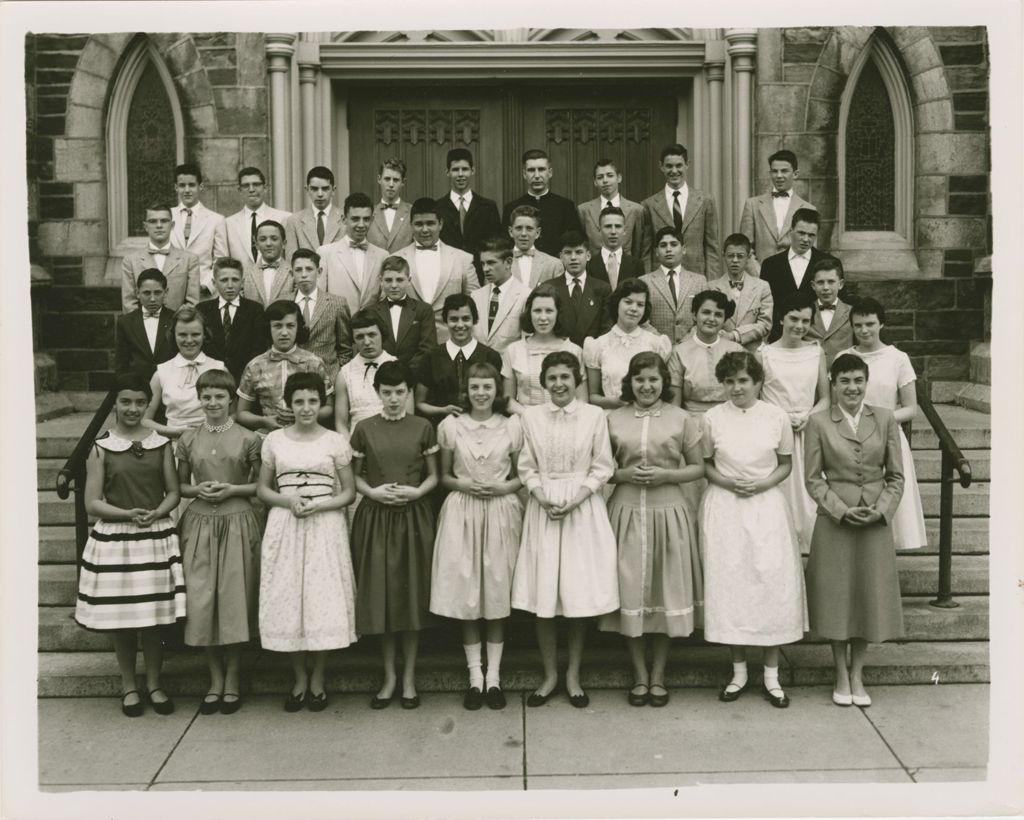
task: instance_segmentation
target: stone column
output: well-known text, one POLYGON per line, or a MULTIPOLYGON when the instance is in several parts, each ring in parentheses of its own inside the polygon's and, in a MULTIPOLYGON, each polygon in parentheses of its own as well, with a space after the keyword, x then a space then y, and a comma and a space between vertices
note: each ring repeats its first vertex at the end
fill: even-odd
POLYGON ((270 78, 272 181, 273 202, 276 207, 290 210, 289 194, 291 190, 288 133, 289 114, 288 107, 288 88, 291 59, 295 51, 296 34, 292 33, 269 33, 264 36, 270 78))
POLYGON ((728 51, 732 61, 736 102, 736 118, 735 129, 737 153, 737 164, 735 176, 735 185, 736 203, 743 203, 751 194, 751 150, 752 128, 751 103, 751 85, 756 49, 757 29, 727 29, 725 37, 729 44, 728 51))
POLYGON ((704 70, 709 94, 710 147, 709 162, 710 166, 711 192, 719 203, 720 213, 724 206, 724 195, 722 170, 723 98, 723 87, 725 75, 726 45, 725 41, 710 41, 706 44, 704 70))
POLYGON ((304 41, 299 43, 296 57, 299 69, 299 75, 301 122, 301 139, 303 167, 303 173, 318 164, 316 153, 316 84, 320 70, 319 43, 304 41))

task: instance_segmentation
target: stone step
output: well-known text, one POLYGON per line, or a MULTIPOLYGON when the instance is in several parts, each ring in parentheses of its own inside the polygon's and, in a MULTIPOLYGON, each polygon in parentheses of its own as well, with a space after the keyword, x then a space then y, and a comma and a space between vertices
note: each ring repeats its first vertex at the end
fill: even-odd
MULTIPOLYGON (((955 485, 953 495, 953 516, 958 517, 987 517, 989 513, 989 485, 985 483, 978 483, 966 488, 955 485)), ((918 487, 925 517, 937 517, 940 513, 940 499, 941 485, 937 483, 922 483, 918 487)))
POLYGON ((68 415, 74 412, 74 406, 72 401, 65 393, 55 392, 36 393, 35 400, 35 419, 37 423, 68 415))
MULTIPOLYGON (((961 450, 970 449, 991 449, 991 415, 955 405, 936 405, 936 410, 961 450)), ((919 410, 912 427, 911 444, 913 449, 938 449, 938 438, 928 423, 923 413, 919 410)))
POLYGON ((73 526, 39 526, 39 564, 72 564, 76 561, 75 532, 73 526))
MULTIPOLYGON (((36 424, 36 435, 37 458, 58 458, 65 459, 70 455, 81 436, 87 428, 94 414, 94 410, 90 412, 77 412, 36 424)), ((101 429, 105 429, 114 423, 112 413, 101 429)))
POLYGON ((55 490, 37 491, 39 526, 70 525, 75 524, 74 499, 73 493, 65 500, 61 499, 55 490))
MULTIPOLYGON (((913 451, 916 474, 918 481, 923 483, 940 481, 941 477, 941 450, 917 450, 913 451)), ((982 449, 961 450, 963 456, 970 462, 973 482, 989 482, 991 475, 991 451, 982 449)), ((955 471, 954 479, 958 478, 955 471)))
MULTIPOLYGON (((871 647, 863 681, 868 685, 972 683, 989 681, 989 647, 986 641, 886 644, 871 647)), ((38 691, 39 697, 116 697, 122 690, 113 653, 108 651, 39 654, 38 691)), ((670 652, 665 682, 671 687, 717 687, 728 680, 731 670, 729 650, 723 646, 690 646, 675 644, 670 652)), ((378 642, 369 640, 365 651, 359 652, 356 647, 328 654, 326 689, 333 693, 372 693, 380 686, 381 678, 378 642)), ((831 651, 827 645, 797 645, 782 647, 781 682, 787 686, 830 684, 834 678, 831 651)), ((290 662, 284 654, 252 650, 243 653, 242 672, 243 694, 285 694, 291 682, 290 662)), ((589 689, 628 689, 634 678, 624 645, 606 649, 587 648, 582 669, 582 685, 589 689)), ((466 684, 463 654, 457 648, 441 653, 421 656, 417 664, 417 687, 421 693, 463 691, 466 684)), ((166 651, 162 681, 172 696, 199 696, 208 689, 208 675, 204 657, 199 651, 166 651)), ((535 650, 507 646, 502 660, 502 685, 508 691, 530 691, 542 682, 540 659, 535 650)), ((751 651, 751 673, 758 676, 757 650, 751 651)))
POLYGON ((36 461, 37 473, 37 490, 46 491, 54 490, 56 478, 59 471, 65 464, 67 458, 38 458, 36 461))
MULTIPOLYGON (((976 554, 989 552, 989 518, 954 518, 952 530, 952 546, 954 554, 976 554)), ((910 552, 917 554, 937 554, 939 542, 939 518, 925 518, 928 545, 910 552)))
POLYGON ((957 393, 955 400, 957 404, 969 409, 985 413, 991 413, 991 387, 986 384, 969 384, 957 393))
MULTIPOLYGON (((905 552, 897 555, 897 564, 901 591, 904 596, 936 596, 938 588, 938 557, 934 555, 905 552)), ((989 591, 989 561, 987 555, 961 555, 953 557, 952 566, 952 591, 954 595, 987 595, 989 591)))
POLYGON ((970 368, 969 373, 971 382, 981 385, 991 385, 991 342, 973 342, 970 349, 970 368))

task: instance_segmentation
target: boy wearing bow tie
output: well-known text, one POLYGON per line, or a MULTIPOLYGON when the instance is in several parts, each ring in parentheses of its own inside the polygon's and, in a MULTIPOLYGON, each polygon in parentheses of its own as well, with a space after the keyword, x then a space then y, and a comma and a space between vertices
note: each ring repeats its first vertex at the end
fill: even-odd
POLYGON ((826 357, 826 366, 830 367, 839 352, 853 346, 854 342, 850 317, 850 306, 837 298, 844 285, 844 275, 842 263, 837 257, 825 256, 812 264, 809 273, 812 277, 812 287, 817 301, 815 314, 806 338, 819 340, 826 357))
POLYGON ((165 306, 167 280, 157 268, 148 268, 140 273, 135 288, 139 307, 119 317, 115 329, 115 370, 117 374, 133 373, 148 381, 156 370, 157 365, 173 358, 177 351, 171 337, 171 331, 174 321, 174 312, 165 306))
POLYGON ((292 279, 290 267, 284 257, 286 242, 286 232, 284 226, 273 220, 266 220, 257 226, 256 242, 258 251, 256 268, 245 270, 244 277, 243 293, 246 298, 258 302, 265 307, 277 300, 289 298, 294 292, 294 283, 292 279))
POLYGON ((327 291, 343 298, 353 311, 372 306, 378 299, 380 292, 381 267, 388 254, 368 241, 368 234, 373 218, 373 203, 365 193, 355 192, 346 197, 343 204, 343 219, 346 233, 337 241, 323 246, 319 249, 327 291))
POLYGON ((433 311, 430 306, 410 295, 409 265, 402 256, 392 255, 383 262, 381 276, 381 299, 368 310, 380 319, 383 330, 383 345, 386 352, 394 356, 411 372, 415 372, 420 360, 438 343, 433 311))
POLYGON ((770 192, 747 199, 742 210, 739 232, 752 239, 753 253, 748 264, 748 270, 755 275, 759 273, 761 263, 769 257, 789 248, 791 241, 791 224, 793 214, 801 208, 815 210, 815 206, 800 197, 793 188, 794 182, 799 177, 797 156, 791 151, 783 149, 772 154, 768 159, 772 188, 770 192))
POLYGON ((725 275, 709 283, 709 288, 724 292, 736 306, 735 313, 725 321, 721 335, 739 343, 753 353, 771 331, 773 312, 773 298, 769 284, 746 272, 751 252, 751 243, 747 236, 740 233, 728 236, 724 242, 725 275))
POLYGON ((170 238, 174 223, 171 206, 163 203, 153 203, 146 208, 143 226, 148 238, 147 249, 130 252, 124 257, 122 263, 122 303, 124 312, 128 313, 138 308, 137 279, 142 272, 154 268, 164 275, 166 282, 165 306, 173 311, 185 304, 196 304, 200 297, 200 282, 199 259, 191 253, 172 246, 170 238))
POLYGON ((563 274, 563 267, 559 259, 549 255, 536 248, 536 242, 542 232, 542 220, 540 210, 529 205, 520 205, 511 211, 508 232, 514 243, 512 273, 529 292, 542 283, 563 274))
POLYGON ((379 167, 378 182, 381 194, 380 201, 374 206, 372 222, 367 237, 370 244, 375 245, 390 254, 407 246, 413 239, 410 204, 401 200, 408 166, 401 160, 393 157, 384 160, 379 167))

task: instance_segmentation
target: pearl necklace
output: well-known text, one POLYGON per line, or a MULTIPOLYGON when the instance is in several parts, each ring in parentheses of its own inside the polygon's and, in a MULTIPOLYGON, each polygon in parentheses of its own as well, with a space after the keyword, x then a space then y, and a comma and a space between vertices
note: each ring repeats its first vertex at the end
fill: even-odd
POLYGON ((204 420, 203 427, 207 432, 216 433, 224 432, 232 427, 234 423, 234 419, 229 417, 228 421, 224 424, 213 426, 204 420))

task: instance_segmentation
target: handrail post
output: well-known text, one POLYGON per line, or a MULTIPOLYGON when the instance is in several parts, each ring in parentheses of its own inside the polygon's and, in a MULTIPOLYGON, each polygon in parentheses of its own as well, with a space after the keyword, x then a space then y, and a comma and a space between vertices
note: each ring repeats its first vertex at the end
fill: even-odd
POLYGON ((83 464, 76 471, 73 489, 74 494, 75 522, 76 566, 76 577, 80 577, 82 560, 86 543, 88 538, 88 517, 85 502, 85 469, 83 464))
POLYGON ((952 454, 943 446, 941 452, 940 514, 939 535, 939 561, 938 598, 929 602, 932 606, 943 608, 955 608, 960 605, 953 599, 951 590, 952 584, 952 537, 953 475, 954 467, 952 454))

